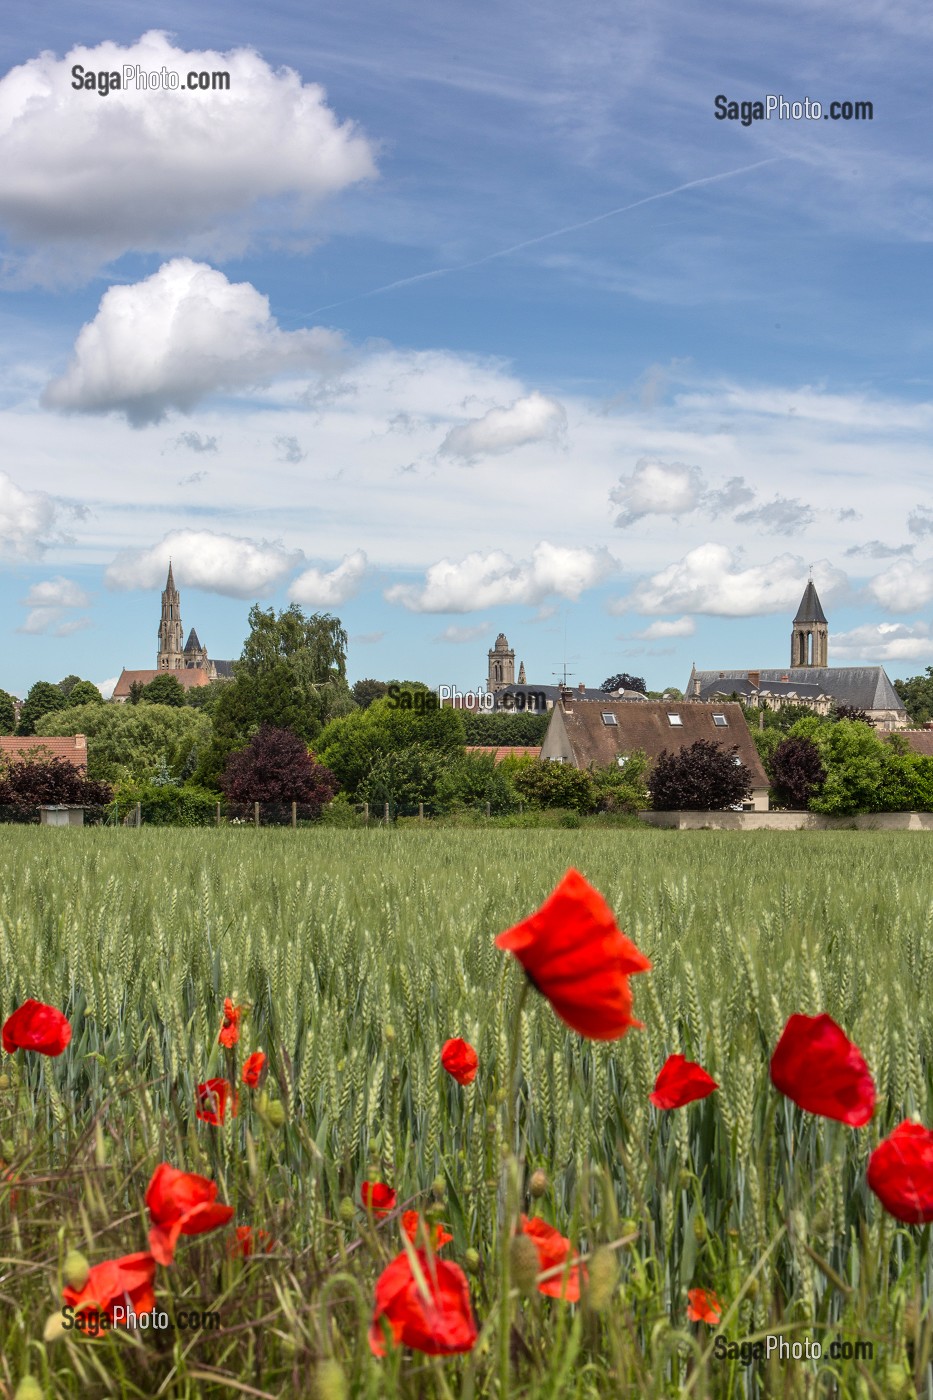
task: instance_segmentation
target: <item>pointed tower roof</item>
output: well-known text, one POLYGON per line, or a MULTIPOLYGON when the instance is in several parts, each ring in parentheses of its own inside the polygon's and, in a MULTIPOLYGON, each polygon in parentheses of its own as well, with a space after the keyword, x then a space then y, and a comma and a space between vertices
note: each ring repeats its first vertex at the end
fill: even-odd
POLYGON ((173 576, 171 559, 169 562, 166 586, 165 592, 169 592, 176 591, 173 576))
POLYGON ((827 624, 827 619, 822 608, 813 581, 809 580, 807 584, 795 617, 794 624, 807 623, 818 623, 827 624))
POLYGON ((184 650, 187 652, 199 651, 203 650, 199 639, 195 629, 191 628, 184 650))

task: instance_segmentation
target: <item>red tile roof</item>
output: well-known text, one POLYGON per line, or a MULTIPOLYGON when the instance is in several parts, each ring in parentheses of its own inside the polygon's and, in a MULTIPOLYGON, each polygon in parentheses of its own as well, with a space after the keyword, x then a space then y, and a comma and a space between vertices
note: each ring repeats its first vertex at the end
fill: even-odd
POLYGON ((20 761, 38 750, 42 751, 38 756, 64 757, 78 768, 87 769, 87 752, 86 737, 82 734, 71 736, 0 736, 0 756, 6 757, 11 761, 20 761))
POLYGON ((173 676, 185 690, 196 688, 209 684, 210 678, 204 670, 199 668, 181 668, 170 670, 149 669, 141 670, 123 670, 112 693, 112 699, 117 700, 126 699, 129 695, 131 686, 137 682, 146 685, 160 675, 164 674, 173 676))
POLYGON ((539 758, 541 753, 541 746, 503 746, 469 745, 465 747, 467 753, 489 753, 494 754, 496 763, 500 762, 507 757, 524 757, 539 758))

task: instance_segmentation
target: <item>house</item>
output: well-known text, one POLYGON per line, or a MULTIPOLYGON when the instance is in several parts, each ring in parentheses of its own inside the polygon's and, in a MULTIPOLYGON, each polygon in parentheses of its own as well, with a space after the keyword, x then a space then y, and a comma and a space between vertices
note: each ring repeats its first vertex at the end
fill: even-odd
POLYGON ((40 759, 65 758, 79 770, 87 772, 87 743, 85 735, 77 734, 73 736, 30 736, 26 737, 0 736, 0 760, 5 759, 10 762, 18 762, 34 756, 40 759))
POLYGON ((738 760, 748 769, 752 786, 751 806, 754 811, 768 811, 768 781, 740 704, 733 702, 720 703, 647 701, 638 704, 625 700, 604 699, 602 705, 579 700, 571 691, 552 710, 541 752, 541 759, 569 763, 579 768, 600 767, 624 763, 627 754, 642 749, 652 764, 664 750, 676 752, 700 739, 713 740, 728 749, 736 748, 738 760))
MULTIPOLYGON (((147 685, 163 672, 157 669, 146 669, 128 670, 124 668, 114 688, 111 698, 114 703, 126 703, 130 698, 131 687, 135 684, 147 685)), ((185 691, 210 684, 211 676, 202 668, 186 668, 169 672, 185 691)))

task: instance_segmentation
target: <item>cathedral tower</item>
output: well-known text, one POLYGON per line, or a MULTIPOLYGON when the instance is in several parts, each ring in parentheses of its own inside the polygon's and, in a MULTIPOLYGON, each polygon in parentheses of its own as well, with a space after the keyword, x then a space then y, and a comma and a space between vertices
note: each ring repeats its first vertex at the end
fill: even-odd
POLYGON ((500 632, 496 640, 495 647, 488 650, 488 668, 487 691, 494 692, 505 686, 514 684, 515 676, 515 649, 510 649, 505 634, 500 632))
POLYGON ((173 578, 171 562, 168 571, 166 586, 162 594, 162 610, 158 636, 159 648, 157 660, 158 669, 176 670, 184 667, 183 633, 180 612, 180 597, 173 578))
POLYGON ((791 641, 791 667, 828 667, 828 623, 822 608, 812 578, 807 584, 794 620, 791 641))

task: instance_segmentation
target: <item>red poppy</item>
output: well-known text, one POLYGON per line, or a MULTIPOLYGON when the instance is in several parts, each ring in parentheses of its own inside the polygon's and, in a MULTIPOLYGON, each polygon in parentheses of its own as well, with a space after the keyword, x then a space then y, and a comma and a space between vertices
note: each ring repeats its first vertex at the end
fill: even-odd
MULTIPOLYGON (((230 1086, 227 1080, 222 1078, 213 1078, 199 1085, 196 1090, 197 1104, 196 1114, 197 1118, 210 1124, 219 1126, 224 1122, 230 1090, 230 1086)), ((238 1115, 238 1094, 234 1093, 231 1105, 233 1118, 238 1115)))
POLYGON ((908 1120, 901 1123, 888 1137, 881 1141, 870 1155, 867 1174, 868 1185, 879 1198, 886 1211, 897 1219, 909 1224, 924 1224, 933 1222, 933 1133, 918 1123, 908 1120))
POLYGON ((539 1274, 561 1266, 562 1272, 552 1274, 537 1284, 538 1291, 545 1295, 563 1299, 569 1302, 576 1302, 580 1299, 581 1281, 585 1282, 587 1275, 586 1266, 576 1263, 578 1256, 574 1253, 571 1263, 572 1267, 567 1272, 566 1265, 571 1252, 571 1242, 540 1217, 530 1219, 523 1215, 521 1219, 521 1230, 533 1241, 538 1254, 539 1274))
POLYGON ((197 1174, 184 1172, 162 1162, 156 1169, 150 1181, 145 1198, 153 1223, 149 1233, 150 1249, 157 1262, 164 1265, 171 1264, 179 1235, 191 1236, 207 1232, 229 1223, 234 1213, 233 1208, 216 1201, 217 1184, 197 1174))
POLYGON ((2 1027, 2 1044, 5 1051, 11 1054, 18 1048, 35 1051, 48 1056, 56 1056, 62 1053, 71 1040, 72 1030, 70 1023, 60 1010, 29 998, 7 1018, 2 1027))
POLYGON ((704 1322, 713 1326, 718 1325, 722 1312, 722 1304, 715 1293, 701 1288, 695 1288, 688 1291, 687 1319, 694 1322, 704 1322))
POLYGON ((682 1054, 669 1056, 657 1077, 653 1091, 649 1097, 651 1104, 660 1109, 667 1110, 681 1107, 706 1097, 718 1088, 717 1083, 698 1063, 687 1061, 682 1054))
POLYGON ((774 1087, 806 1111, 840 1121, 852 1127, 861 1127, 871 1119, 875 1103, 875 1087, 870 1071, 859 1049, 827 1013, 812 1017, 796 1013, 790 1017, 771 1058, 770 1073, 774 1087))
POLYGON ((385 1355, 385 1340, 380 1319, 385 1318, 389 1325, 393 1342, 434 1356, 471 1351, 478 1334, 471 1306, 466 1276, 458 1266, 429 1254, 424 1250, 417 1250, 416 1255, 425 1286, 421 1285, 415 1275, 407 1252, 400 1253, 382 1273, 376 1283, 374 1312, 369 1333, 370 1348, 377 1357, 385 1355))
POLYGON ((252 1226, 248 1225, 236 1226, 235 1234, 230 1240, 228 1246, 228 1253, 230 1257, 238 1257, 247 1258, 258 1252, 269 1253, 275 1248, 275 1240, 263 1229, 253 1230, 252 1226))
POLYGON ((372 1212, 376 1218, 382 1218, 388 1215, 395 1208, 397 1200, 397 1192, 384 1183, 380 1182, 373 1183, 364 1182, 361 1187, 361 1200, 364 1207, 372 1212))
POLYGON ((441 1062, 444 1069, 461 1085, 467 1085, 475 1079, 478 1067, 478 1055, 474 1048, 462 1038, 447 1039, 442 1048, 441 1062))
POLYGON ((227 1049, 232 1049, 237 1043, 239 1039, 239 1025, 242 1007, 234 1004, 228 996, 224 1001, 223 1023, 218 1036, 219 1043, 227 1049))
MULTIPOLYGON (((439 1222, 428 1222, 422 1218, 417 1210, 409 1210, 404 1212, 401 1218, 401 1227, 408 1238, 413 1244, 417 1242, 420 1221, 423 1226, 427 1236, 430 1240, 431 1248, 436 1251, 454 1238, 450 1235, 439 1222)), ((422 1235, 421 1244, 426 1236, 422 1235)))
POLYGON ((266 1063, 266 1054, 261 1051, 256 1051, 246 1058, 242 1071, 242 1082, 249 1087, 257 1087, 266 1063))
POLYGON ((115 1306, 129 1308, 138 1315, 152 1312, 155 1308, 153 1282, 157 1262, 151 1253, 141 1252, 97 1264, 89 1270, 86 1281, 80 1290, 68 1285, 63 1288, 63 1298, 66 1305, 74 1309, 76 1314, 89 1312, 106 1316, 113 1322, 115 1306))
POLYGON ((496 937, 496 946, 515 953, 536 989, 549 999, 557 1015, 580 1034, 595 1039, 616 1039, 643 1023, 633 1019, 628 975, 650 970, 651 964, 619 928, 605 899, 574 869, 570 869, 542 906, 533 915, 496 937))

